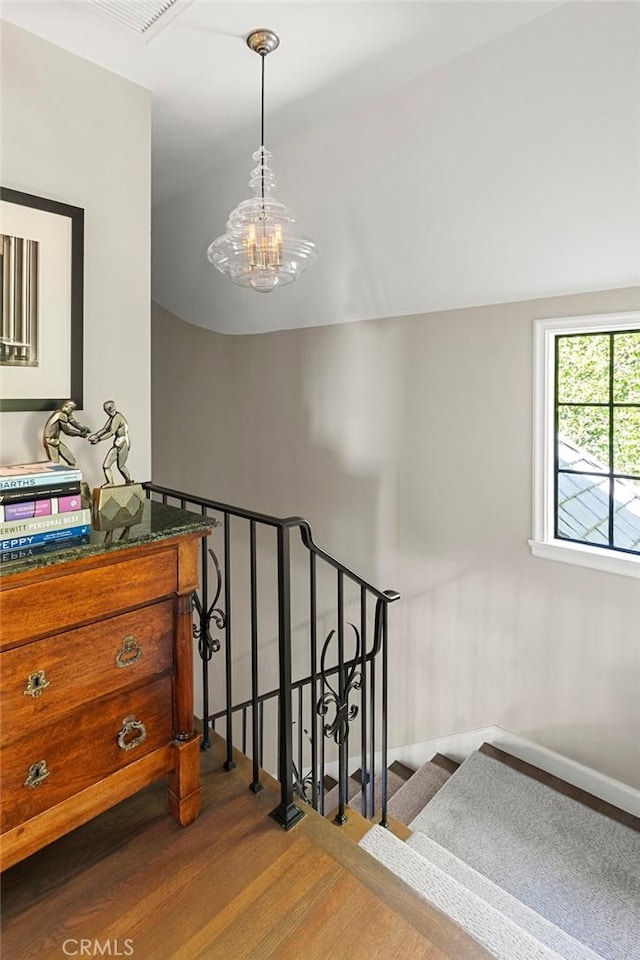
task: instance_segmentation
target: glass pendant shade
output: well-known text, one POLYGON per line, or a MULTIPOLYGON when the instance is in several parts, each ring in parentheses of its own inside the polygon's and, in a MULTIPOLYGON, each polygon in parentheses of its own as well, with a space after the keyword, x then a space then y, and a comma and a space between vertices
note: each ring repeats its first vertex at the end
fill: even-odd
POLYGON ((240 203, 230 214, 226 226, 226 232, 211 243, 207 251, 208 260, 222 273, 238 285, 251 287, 258 292, 267 292, 292 282, 316 259, 317 249, 314 243, 296 232, 294 218, 290 209, 271 194, 277 185, 269 163, 271 153, 262 147, 251 156, 257 165, 252 169, 249 183, 254 195, 240 203))

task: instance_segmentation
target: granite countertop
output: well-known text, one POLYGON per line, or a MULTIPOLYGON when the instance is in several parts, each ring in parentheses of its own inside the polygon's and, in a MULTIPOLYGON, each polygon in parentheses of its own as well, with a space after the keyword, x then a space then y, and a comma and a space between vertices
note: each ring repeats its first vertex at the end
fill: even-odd
POLYGON ((141 544, 154 542, 185 534, 199 534, 203 536, 212 528, 220 524, 214 517, 207 517, 158 502, 146 499, 139 522, 127 527, 118 527, 111 530, 101 530, 94 528, 89 536, 78 542, 65 546, 60 543, 47 545, 47 549, 23 547, 6 554, 0 566, 0 576, 4 576, 122 549, 141 544))

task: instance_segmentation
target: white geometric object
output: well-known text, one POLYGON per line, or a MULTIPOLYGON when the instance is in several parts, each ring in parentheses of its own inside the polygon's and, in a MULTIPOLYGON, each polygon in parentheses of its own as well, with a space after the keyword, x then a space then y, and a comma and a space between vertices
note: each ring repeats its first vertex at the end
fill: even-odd
POLYGON ((103 14, 116 21, 147 41, 154 36, 187 6, 193 1, 191 0, 85 0, 85 2, 96 8, 103 14))

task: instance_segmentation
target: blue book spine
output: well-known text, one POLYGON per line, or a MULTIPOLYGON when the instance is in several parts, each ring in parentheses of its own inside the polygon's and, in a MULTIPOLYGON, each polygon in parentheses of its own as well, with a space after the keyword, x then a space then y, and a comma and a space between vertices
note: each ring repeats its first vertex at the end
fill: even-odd
POLYGON ((90 536, 87 535, 58 541, 55 541, 44 544, 0 552, 0 564, 19 560, 23 560, 71 547, 75 547, 84 544, 90 543, 90 536))
POLYGON ((30 534, 18 535, 0 540, 0 552, 12 551, 57 542, 62 546, 64 541, 85 536, 91 533, 91 524, 66 528, 56 528, 30 534))

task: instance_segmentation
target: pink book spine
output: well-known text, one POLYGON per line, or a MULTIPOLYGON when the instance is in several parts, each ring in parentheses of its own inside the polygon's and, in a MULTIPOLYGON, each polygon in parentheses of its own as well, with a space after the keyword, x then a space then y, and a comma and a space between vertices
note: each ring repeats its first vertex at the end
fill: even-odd
POLYGON ((4 507, 4 522, 19 520, 36 517, 51 515, 54 510, 54 502, 50 499, 43 499, 34 501, 20 501, 13 503, 6 504, 4 507))
POLYGON ((29 501, 18 501, 0 506, 0 522, 8 522, 33 518, 61 513, 77 512, 83 508, 80 494, 59 497, 47 498, 29 501))
POLYGON ((60 497, 57 498, 57 512, 60 513, 74 512, 82 509, 82 504, 80 494, 60 497))

